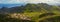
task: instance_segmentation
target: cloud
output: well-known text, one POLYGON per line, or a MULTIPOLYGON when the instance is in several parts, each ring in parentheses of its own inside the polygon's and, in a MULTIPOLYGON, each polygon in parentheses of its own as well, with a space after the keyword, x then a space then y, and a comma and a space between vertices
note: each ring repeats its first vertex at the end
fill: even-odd
POLYGON ((59 4, 60 2, 60 0, 0 0, 0 3, 9 4, 13 4, 24 3, 43 3, 54 4, 59 4))
POLYGON ((54 3, 60 1, 60 0, 56 1, 57 0, 29 0, 28 3, 54 3))
POLYGON ((2 3, 1 0, 0 3, 2 3))
POLYGON ((45 3, 53 5, 60 4, 60 0, 29 0, 28 3, 45 3))
POLYGON ((0 3, 9 4, 15 4, 22 3, 26 3, 27 0, 0 0, 0 3))

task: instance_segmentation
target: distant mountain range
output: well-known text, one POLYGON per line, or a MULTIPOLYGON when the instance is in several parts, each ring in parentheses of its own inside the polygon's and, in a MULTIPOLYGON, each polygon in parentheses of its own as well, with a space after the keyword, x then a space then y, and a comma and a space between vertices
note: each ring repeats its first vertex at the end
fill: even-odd
MULTIPOLYGON (((13 7, 18 6, 25 5, 27 4, 21 3, 19 4, 0 4, 0 8, 3 7, 13 7)), ((60 6, 59 4, 55 4, 59 6, 60 6)), ((50 4, 49 3, 49 5, 50 5, 50 4)))
POLYGON ((47 12, 51 12, 55 13, 56 12, 60 12, 60 7, 59 6, 49 5, 45 3, 41 3, 37 4, 26 4, 25 6, 21 6, 25 4, 22 4, 0 4, 1 7, 3 8, 0 8, 0 14, 7 13, 19 13, 30 12, 44 12, 42 13, 47 12), (8 7, 3 7, 4 6, 6 6, 8 7), (1 5, 2 5, 4 5, 2 7, 1 5), (10 7, 13 6, 15 7, 10 7), (11 8, 6 8, 9 7, 11 8), (18 5, 18 6, 17 7, 17 5, 18 5))
POLYGON ((11 7, 18 6, 25 5, 23 4, 0 4, 0 8, 3 7, 11 7))

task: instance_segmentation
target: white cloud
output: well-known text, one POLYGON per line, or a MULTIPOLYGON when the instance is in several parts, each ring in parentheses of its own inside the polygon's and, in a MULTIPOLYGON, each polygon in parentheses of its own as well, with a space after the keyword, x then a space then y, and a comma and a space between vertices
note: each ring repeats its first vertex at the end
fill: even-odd
POLYGON ((0 3, 2 3, 1 0, 0 3))
POLYGON ((29 0, 28 3, 42 3, 53 4, 51 5, 56 4, 60 4, 60 0, 29 0))
POLYGON ((13 4, 18 3, 43 3, 54 4, 60 3, 60 0, 0 0, 0 3, 10 3, 8 4, 15 3, 13 4))
POLYGON ((53 3, 57 1, 51 0, 29 0, 28 3, 53 3))

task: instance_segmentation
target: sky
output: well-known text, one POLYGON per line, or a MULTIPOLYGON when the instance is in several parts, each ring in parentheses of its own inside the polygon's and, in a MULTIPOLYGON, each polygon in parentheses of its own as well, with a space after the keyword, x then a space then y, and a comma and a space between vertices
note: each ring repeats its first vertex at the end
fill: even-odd
POLYGON ((43 3, 54 4, 60 4, 60 0, 0 0, 0 3, 5 4, 14 4, 25 3, 43 3))
MULTIPOLYGON (((34 4, 39 3, 45 3, 53 5, 58 5, 56 4, 60 5, 60 0, 0 0, 0 6, 10 6, 12 5, 4 5, 5 4, 23 4, 32 3, 36 3, 34 4), (1 5, 1 4, 2 4, 2 5, 1 5)), ((14 6, 15 6, 16 5, 14 5, 14 6)))

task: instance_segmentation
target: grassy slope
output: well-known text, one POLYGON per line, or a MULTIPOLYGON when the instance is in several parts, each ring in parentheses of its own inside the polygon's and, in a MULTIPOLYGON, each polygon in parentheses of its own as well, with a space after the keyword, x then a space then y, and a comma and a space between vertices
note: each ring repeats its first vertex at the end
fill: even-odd
POLYGON ((40 18, 39 19, 39 15, 44 14, 42 13, 47 13, 48 11, 43 8, 42 8, 41 12, 36 12, 26 13, 25 11, 24 15, 29 15, 27 16, 32 17, 32 20, 36 20, 34 21, 39 22, 41 20, 48 19, 46 18, 51 18, 56 16, 60 16, 60 11, 58 10, 54 10, 57 8, 59 9, 59 7, 53 7, 54 8, 50 11, 52 12, 57 15, 49 16, 48 16, 40 18))

